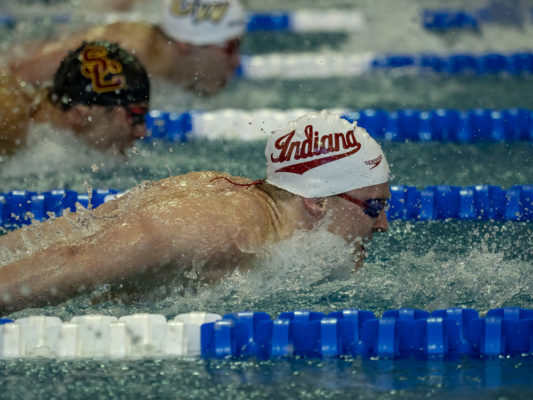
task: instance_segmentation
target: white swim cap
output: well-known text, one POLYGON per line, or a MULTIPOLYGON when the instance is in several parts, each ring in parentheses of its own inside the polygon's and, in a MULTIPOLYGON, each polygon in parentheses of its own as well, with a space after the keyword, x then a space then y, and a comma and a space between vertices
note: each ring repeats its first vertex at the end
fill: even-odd
POLYGON ((211 44, 222 45, 225 41, 242 35, 246 25, 246 19, 244 9, 238 0, 164 0, 163 11, 159 25, 165 34, 176 40, 196 45, 206 45, 211 44))
POLYGON ((355 123, 351 123, 337 115, 324 110, 319 113, 311 112, 289 123, 288 127, 274 132, 269 138, 265 150, 267 161, 267 182, 282 189, 307 198, 331 196, 364 187, 388 182, 390 173, 389 166, 380 145, 362 128, 355 123))

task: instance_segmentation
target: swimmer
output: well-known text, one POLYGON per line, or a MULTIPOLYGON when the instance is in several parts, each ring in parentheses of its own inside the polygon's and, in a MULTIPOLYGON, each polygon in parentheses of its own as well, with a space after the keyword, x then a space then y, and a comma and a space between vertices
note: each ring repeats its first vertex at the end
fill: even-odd
POLYGON ((24 81, 36 85, 40 85, 51 79, 52 75, 66 51, 78 47, 80 42, 104 39, 115 42, 135 55, 146 68, 151 77, 161 77, 176 83, 189 90, 200 95, 212 95, 224 88, 234 74, 240 62, 239 45, 246 23, 244 10, 238 0, 164 0, 159 25, 153 25, 141 22, 118 22, 106 25, 96 26, 86 31, 75 33, 51 43, 39 45, 27 50, 28 57, 13 61, 9 66, 12 72, 24 81))
POLYGON ((64 58, 55 74, 52 86, 40 89, 33 88, 5 71, 0 71, 0 155, 11 155, 25 145, 28 130, 32 124, 49 123, 54 127, 71 131, 78 137, 96 149, 121 153, 135 141, 145 135, 144 118, 148 110, 150 87, 148 75, 136 57, 122 49, 118 45, 103 41, 83 43, 83 44, 64 58))
POLYGON ((255 181, 218 172, 195 172, 140 185, 98 207, 88 216, 88 211, 73 213, 39 224, 16 230, 0 237, 0 247, 15 257, 0 268, 0 311, 9 312, 27 307, 58 303, 78 294, 108 284, 129 288, 133 293, 149 286, 170 285, 191 274, 201 277, 205 283, 216 281, 235 268, 247 268, 265 246, 290 238, 296 231, 316 229, 319 225, 344 238, 354 249, 355 270, 362 266, 366 245, 375 233, 388 231, 388 223, 384 208, 389 197, 389 168, 381 147, 365 130, 327 111, 305 115, 270 136, 266 145, 267 179, 255 181))

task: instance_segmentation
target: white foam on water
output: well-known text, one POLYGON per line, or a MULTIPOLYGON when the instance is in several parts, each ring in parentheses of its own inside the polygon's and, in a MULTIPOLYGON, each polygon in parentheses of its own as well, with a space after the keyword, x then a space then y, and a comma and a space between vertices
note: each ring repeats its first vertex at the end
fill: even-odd
POLYGON ((189 281, 162 281, 161 285, 144 292, 136 300, 106 295, 112 293, 111 286, 105 284, 91 293, 76 297, 56 306, 35 310, 26 310, 14 314, 18 317, 43 312, 65 318, 82 313, 102 313, 119 316, 140 312, 159 313, 170 317, 183 312, 206 311, 221 314, 245 310, 265 311, 274 316, 283 311, 305 309, 326 312, 348 308, 358 308, 374 311, 378 316, 386 309, 409 307, 429 310, 458 306, 474 308, 482 313, 491 308, 514 306, 530 308, 533 303, 533 273, 529 267, 531 255, 509 256, 504 249, 493 247, 494 240, 498 240, 498 228, 483 234, 473 231, 474 240, 465 247, 465 236, 447 238, 448 233, 436 234, 429 239, 427 228, 418 231, 415 224, 398 223, 386 234, 377 235, 369 249, 370 256, 361 269, 354 273, 353 247, 340 237, 328 232, 325 224, 312 231, 298 231, 290 238, 267 247, 260 253, 251 266, 238 266, 217 283, 209 284, 202 282, 202 267, 198 268, 198 276, 189 275, 189 281))
MULTIPOLYGON (((90 169, 95 172, 105 164, 108 169, 124 161, 121 157, 95 150, 77 138, 72 132, 54 128, 48 124, 41 124, 31 127, 27 140, 27 146, 20 150, 11 157, 6 159, 0 164, 1 168, 2 178, 6 180, 22 180, 28 179, 33 183, 46 176, 46 180, 40 184, 43 190, 49 190, 53 187, 60 189, 64 188, 63 184, 65 179, 70 179, 74 172, 83 169, 90 169)), ((23 184, 14 189, 25 189, 23 184)))
MULTIPOLYGON (((198 293, 175 297, 171 296, 158 305, 171 314, 175 311, 187 309, 204 309, 221 313, 242 310, 267 310, 272 313, 304 308, 326 312, 346 308, 357 308, 371 310, 379 314, 385 310, 406 307, 432 310, 457 306, 475 308, 483 313, 489 309, 505 306, 531 307, 533 300, 533 271, 530 271, 528 259, 531 255, 520 258, 510 257, 504 250, 493 247, 493 241, 498 240, 496 231, 479 237, 466 249, 460 247, 464 237, 452 238, 450 246, 443 245, 444 237, 434 236, 437 246, 433 246, 423 232, 406 232, 404 248, 394 246, 387 234, 374 240, 379 243, 369 248, 370 257, 359 271, 354 273, 353 248, 342 239, 322 228, 312 232, 298 231, 292 238, 278 243, 269 248, 256 260, 252 269, 245 271, 238 270, 223 279, 219 284, 201 289, 198 293), (423 254, 407 242, 426 240, 428 250, 423 254)), ((391 234, 396 235, 400 232, 396 228, 391 234)))

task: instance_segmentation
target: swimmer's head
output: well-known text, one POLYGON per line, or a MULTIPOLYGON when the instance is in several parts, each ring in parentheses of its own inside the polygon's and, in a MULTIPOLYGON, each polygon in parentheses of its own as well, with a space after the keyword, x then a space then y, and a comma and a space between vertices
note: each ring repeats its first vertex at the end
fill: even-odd
POLYGON ((163 32, 169 37, 178 41, 195 45, 218 45, 223 46, 227 41, 240 37, 244 32, 246 21, 244 9, 238 0, 165 0, 159 25, 163 32))
POLYGON ((150 84, 146 70, 135 56, 121 48, 116 44, 105 41, 97 41, 83 44, 64 58, 54 77, 53 86, 50 90, 50 101, 65 111, 79 104, 83 105, 120 106, 126 107, 131 104, 148 104, 150 95, 150 84))
POLYGON ((384 183, 389 180, 390 172, 386 158, 379 144, 362 128, 355 123, 350 123, 338 115, 324 110, 319 113, 311 112, 288 124, 286 128, 276 131, 269 137, 265 151, 267 162, 267 182, 277 187, 306 198, 325 197, 348 192, 357 189, 384 183))

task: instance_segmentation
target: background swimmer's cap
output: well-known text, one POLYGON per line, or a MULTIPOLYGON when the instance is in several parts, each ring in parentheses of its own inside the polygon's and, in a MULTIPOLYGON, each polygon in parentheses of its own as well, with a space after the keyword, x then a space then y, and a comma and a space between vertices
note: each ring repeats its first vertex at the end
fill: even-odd
POLYGON ((96 41, 83 44, 64 58, 54 77, 53 86, 50 91, 50 100, 65 111, 78 104, 91 105, 113 106, 140 103, 149 103, 150 85, 148 76, 143 66, 135 56, 121 48, 116 44, 105 41, 96 41))
POLYGON ((159 25, 166 35, 178 41, 198 45, 221 45, 228 40, 243 35, 246 25, 246 19, 244 9, 238 0, 164 0, 163 11, 159 25))
POLYGON ((267 162, 267 182, 282 189, 307 198, 331 196, 359 188, 387 182, 390 174, 389 166, 380 145, 362 128, 355 123, 350 123, 338 115, 324 110, 319 113, 311 112, 290 123, 286 128, 276 131, 269 137, 265 151, 267 162))

